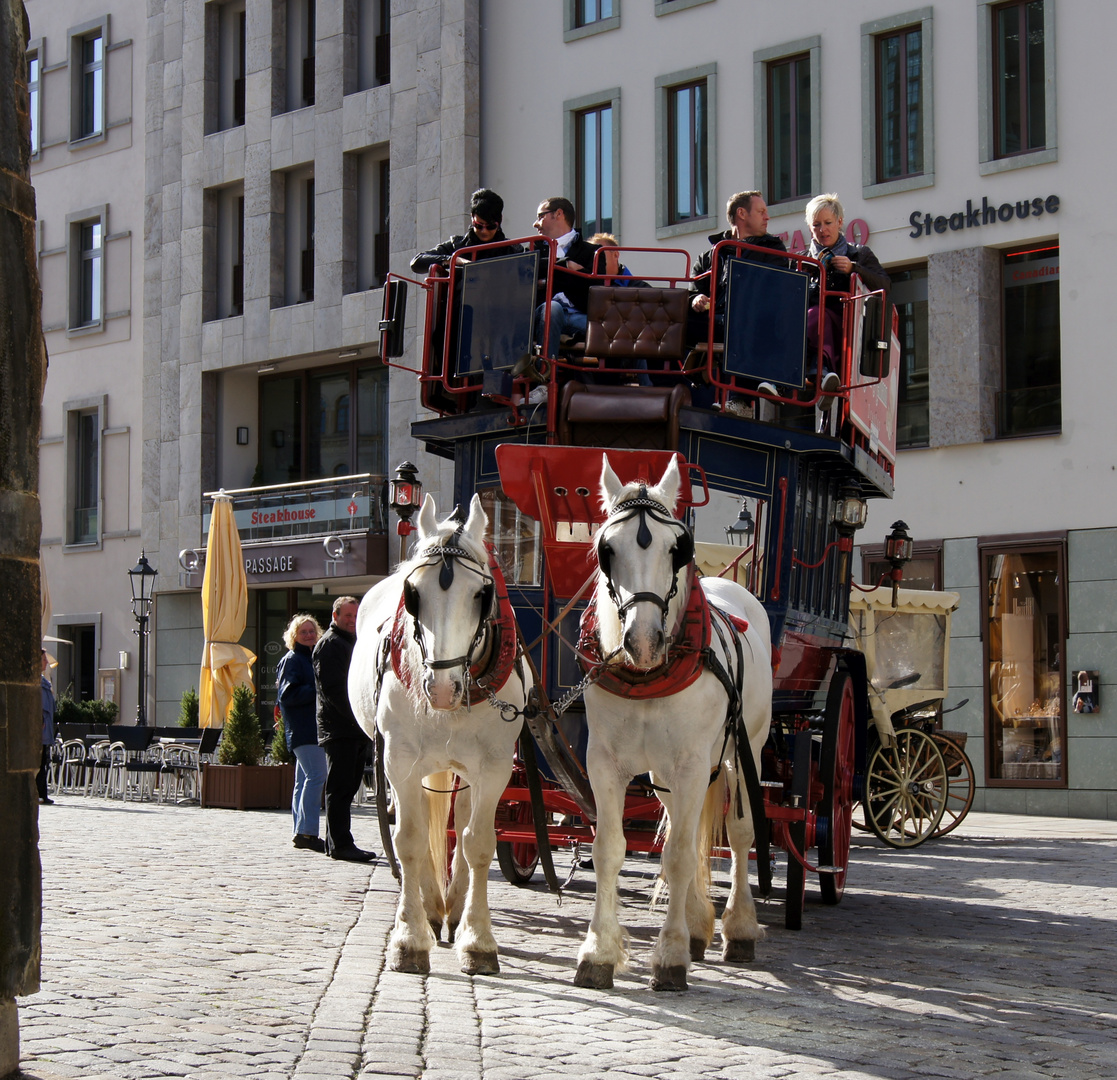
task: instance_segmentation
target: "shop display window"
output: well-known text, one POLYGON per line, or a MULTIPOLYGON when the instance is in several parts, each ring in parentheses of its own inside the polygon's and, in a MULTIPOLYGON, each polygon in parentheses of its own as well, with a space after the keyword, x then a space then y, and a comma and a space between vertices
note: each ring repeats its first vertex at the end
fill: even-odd
POLYGON ((1063 553, 1061 544, 1027 549, 982 549, 986 601, 985 624, 987 651, 987 701, 988 733, 987 772, 989 781, 1014 784, 1036 782, 1062 786, 1066 784, 1064 675, 1062 669, 1065 622, 1063 553))

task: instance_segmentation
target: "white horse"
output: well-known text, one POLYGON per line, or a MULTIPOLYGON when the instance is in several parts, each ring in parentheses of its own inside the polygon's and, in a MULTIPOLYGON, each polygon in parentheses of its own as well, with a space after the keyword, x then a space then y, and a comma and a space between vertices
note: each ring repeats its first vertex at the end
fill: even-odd
POLYGON ((378 727, 384 738, 384 769, 394 795, 396 815, 394 842, 402 870, 401 890, 387 959, 392 970, 427 973, 430 954, 445 920, 466 974, 492 974, 500 970, 487 899, 487 875, 496 847, 494 823, 496 805, 510 778, 519 723, 506 722, 486 694, 499 693, 502 701, 522 710, 531 681, 519 657, 514 620, 500 573, 483 543, 488 518, 475 495, 467 519, 436 522, 434 502, 428 493, 418 517, 417 554, 365 596, 358 611, 357 636, 349 677, 349 693, 356 717, 371 738, 378 727), (452 773, 462 778, 455 805, 457 840, 449 883, 446 871, 446 829, 452 773))
POLYGON ((725 960, 752 960, 756 941, 763 937, 748 881, 748 857, 754 830, 739 762, 750 756, 757 769, 771 720, 772 681, 770 627, 763 605, 741 585, 718 578, 701 578, 694 595, 693 541, 690 532, 674 515, 681 480, 674 457, 658 485, 622 484, 604 456, 601 480, 602 503, 607 516, 595 540, 599 569, 593 604, 597 626, 584 619, 582 641, 604 666, 604 676, 585 690, 588 731, 587 767, 598 813, 593 855, 598 887, 592 921, 580 952, 575 984, 608 989, 628 958, 628 939, 617 918, 617 882, 626 852, 622 818, 626 787, 634 776, 649 771, 670 823, 661 861, 669 895, 665 921, 652 953, 651 986, 657 990, 685 990, 689 961, 701 958, 714 936, 714 909, 708 893, 708 848, 701 840, 700 817, 720 821, 728 789, 727 835, 732 852, 732 886, 722 920, 725 960), (691 632, 706 599, 711 609, 708 657, 691 632), (729 724, 731 694, 712 667, 710 656, 735 685, 742 723, 729 724), (738 760, 735 732, 747 738, 738 760))

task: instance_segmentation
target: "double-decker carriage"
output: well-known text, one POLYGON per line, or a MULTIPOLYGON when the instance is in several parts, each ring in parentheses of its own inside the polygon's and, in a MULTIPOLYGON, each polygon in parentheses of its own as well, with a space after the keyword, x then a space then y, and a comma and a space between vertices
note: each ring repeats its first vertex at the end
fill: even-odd
MULTIPOLYGON (((541 858, 553 882, 549 847, 590 841, 597 816, 586 772, 586 723, 579 692, 587 681, 579 662, 579 626, 595 571, 589 548, 605 517, 599 494, 603 452, 621 482, 655 483, 673 455, 682 472, 678 516, 689 527, 713 490, 740 498, 739 547, 698 544, 699 560, 746 586, 762 602, 770 622, 774 677, 771 726, 754 805, 760 885, 769 881, 768 841, 786 852, 786 926, 800 927, 807 874, 816 873, 824 903, 838 903, 844 890, 854 805, 861 796, 871 707, 864 655, 851 641, 848 628, 853 535, 865 522, 866 499, 891 497, 894 477, 896 391, 893 316, 884 296, 854 284, 850 293, 830 293, 814 259, 788 255, 781 264, 753 260, 759 250, 734 240, 720 243, 715 257, 730 259, 725 298, 714 279, 709 314, 696 343, 688 289, 689 255, 660 249, 621 249, 664 272, 637 280, 608 276, 600 254, 591 274, 557 268, 553 241, 533 238, 463 249, 445 274, 410 283, 422 290, 420 400, 436 417, 415 422, 411 432, 431 453, 455 462, 455 500, 464 505, 480 494, 539 691, 525 712, 534 744, 521 746, 515 772, 497 812, 499 866, 511 882, 525 882, 541 858), (835 365, 842 386, 834 397, 819 398, 824 358, 806 347, 810 276, 818 280, 819 304, 841 304, 844 340, 835 365), (546 358, 536 343, 549 341, 550 300, 561 291, 582 297, 589 319, 584 342, 565 342, 558 358, 546 358), (542 788, 529 789, 528 767, 539 756, 542 788), (729 394, 752 407, 730 414, 723 406, 729 394)), ((623 809, 629 851, 658 851, 659 799, 645 776, 632 783, 623 809)), ((386 288, 382 356, 401 357, 407 281, 394 277, 386 288)))

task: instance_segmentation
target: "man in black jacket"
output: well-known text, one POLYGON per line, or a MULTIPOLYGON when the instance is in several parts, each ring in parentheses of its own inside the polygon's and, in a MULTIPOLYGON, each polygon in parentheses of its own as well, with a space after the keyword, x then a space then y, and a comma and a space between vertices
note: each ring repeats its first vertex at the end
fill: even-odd
MULTIPOLYGON (((725 240, 736 240, 769 250, 771 254, 742 249, 738 252, 728 250, 719 254, 713 336, 715 341, 724 341, 725 315, 731 257, 786 267, 789 261, 779 256, 786 251, 783 240, 767 233, 769 218, 768 209, 760 191, 754 190, 736 193, 727 202, 726 215, 731 227, 723 233, 715 233, 708 237, 711 247, 695 261, 691 284, 691 311, 688 317, 687 334, 688 345, 708 340, 714 253, 717 244, 725 240)), ((741 395, 729 394, 725 410, 732 415, 751 415, 751 408, 741 395)), ((702 404, 708 395, 702 392, 706 388, 695 388, 694 404, 702 404)), ((761 383, 759 388, 774 395, 776 388, 769 383, 761 383)))
POLYGON ((326 835, 326 852, 334 859, 369 863, 377 854, 357 848, 351 830, 351 803, 360 786, 370 742, 355 718, 348 698, 348 675, 356 634, 357 598, 343 595, 334 601, 330 627, 314 648, 312 659, 317 685, 316 709, 319 745, 324 749, 327 759, 327 776, 325 785, 326 835))
MULTIPOLYGON (((547 357, 557 357, 561 334, 583 334, 587 326, 588 293, 591 282, 567 271, 578 271, 585 274, 594 273, 594 257, 598 249, 585 241, 575 226, 577 214, 572 203, 564 197, 550 197, 539 205, 534 227, 541 235, 556 242, 556 258, 550 314, 550 327, 546 350, 547 357)), ((541 344, 545 310, 541 304, 536 312, 536 341, 541 344)), ((604 272, 604 264, 598 270, 604 272)))
MULTIPOLYGON (((417 253, 411 261, 410 266, 413 271, 420 272, 428 271, 434 265, 447 268, 456 252, 463 248, 507 240, 502 230, 503 199, 495 192, 489 189, 479 189, 471 197, 471 223, 466 235, 454 235, 431 250, 417 253)), ((478 259, 506 255, 521 248, 514 245, 509 247, 473 253, 472 257, 478 259)))

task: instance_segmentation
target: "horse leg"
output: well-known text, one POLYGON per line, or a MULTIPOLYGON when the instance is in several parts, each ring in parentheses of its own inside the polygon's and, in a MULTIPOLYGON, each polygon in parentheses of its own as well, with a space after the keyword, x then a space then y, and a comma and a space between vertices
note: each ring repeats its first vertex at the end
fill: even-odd
POLYGON ((427 831, 427 804, 419 776, 392 777, 392 786, 395 793, 397 821, 393 839, 401 870, 401 883, 394 927, 389 939, 387 963, 391 970, 425 975, 430 969, 429 955, 436 942, 423 902, 422 883, 429 874, 430 858, 427 831))
POLYGON ((471 816, 472 788, 469 784, 463 784, 458 790, 454 803, 454 828, 456 839, 451 869, 449 887, 446 897, 447 929, 447 941, 451 944, 455 943, 457 928, 461 920, 467 891, 469 870, 461 840, 462 835, 471 816))
POLYGON ((736 963, 749 962, 755 959, 755 943, 764 939, 765 932, 757 918, 755 905, 748 878, 749 853, 754 839, 754 828, 749 804, 743 781, 735 770, 729 770, 727 777, 730 791, 729 810, 726 821, 727 834, 732 853, 731 891, 722 917, 723 961, 736 963), (740 804, 743 814, 738 812, 738 782, 740 786, 740 804))
POLYGON ((669 785, 672 791, 671 803, 674 814, 670 816, 670 830, 662 855, 662 864, 668 885, 668 903, 666 917, 652 954, 652 971, 650 984, 653 990, 687 990, 687 970, 691 957, 691 936, 687 918, 687 908, 697 869, 697 836, 701 804, 706 786, 705 779, 693 770, 679 770, 669 785))
POLYGON ((595 755, 591 745, 589 772, 598 814, 597 833, 592 846, 592 854, 597 885, 594 909, 589 929, 578 956, 579 963, 574 980, 575 986, 602 989, 612 988, 614 972, 624 967, 628 958, 628 936, 619 923, 617 911, 617 883, 626 853, 626 844, 623 829, 623 805, 627 783, 612 770, 593 767, 594 758, 612 755, 595 755))
POLYGON ((698 828, 696 855, 696 871, 687 895, 686 916, 690 940, 690 956, 692 961, 704 960, 706 950, 713 940, 716 918, 714 906, 710 898, 710 856, 722 822, 725 790, 724 781, 720 780, 707 787, 698 828))
POLYGON ((488 874, 496 849, 496 837, 494 823, 496 805, 507 784, 510 775, 511 756, 479 772, 473 784, 472 811, 464 829, 458 833, 458 845, 468 865, 468 885, 456 938, 456 945, 463 973, 473 975, 499 973, 498 948, 493 936, 487 890, 488 874))

